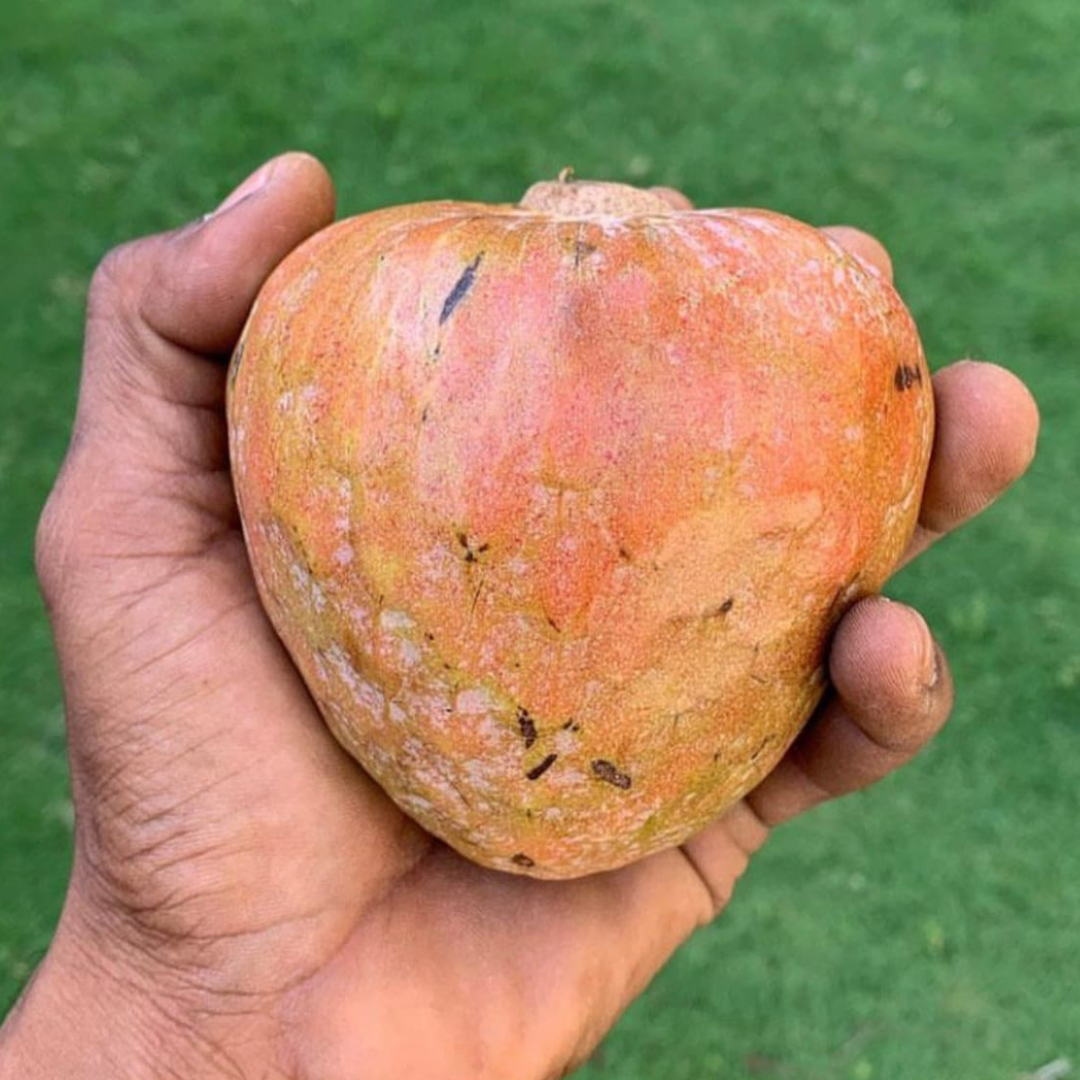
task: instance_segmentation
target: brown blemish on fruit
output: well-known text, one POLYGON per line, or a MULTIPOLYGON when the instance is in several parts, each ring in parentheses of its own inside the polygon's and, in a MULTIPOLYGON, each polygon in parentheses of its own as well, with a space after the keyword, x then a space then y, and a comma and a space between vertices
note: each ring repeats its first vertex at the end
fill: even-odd
POLYGON ((902 392, 907 390, 917 383, 921 384, 922 380, 922 374, 919 367, 903 364, 896 367, 893 381, 896 389, 902 392))
POLYGON ((592 772, 597 778, 623 790, 627 790, 631 787, 632 781, 629 775, 621 771, 612 762, 602 759, 597 759, 592 762, 592 772))
POLYGON ((473 546, 465 532, 459 530, 456 535, 460 545, 465 549, 464 558, 467 563, 474 563, 478 561, 480 556, 485 553, 490 549, 490 543, 486 542, 473 546))
POLYGON ((519 728, 523 738, 525 747, 527 749, 531 748, 537 740, 538 735, 535 723, 525 708, 519 707, 517 713, 519 728))
POLYGON ((482 591, 484 587, 484 580, 481 579, 474 592, 470 608, 470 621, 474 614, 482 591))
POLYGON ((539 763, 531 769, 526 772, 526 778, 533 781, 539 778, 550 769, 557 759, 557 753, 550 753, 539 763))
POLYGON ((464 299, 473 285, 474 279, 483 257, 482 251, 467 265, 444 302, 439 319, 439 326, 444 325, 458 306, 464 299))
POLYGON ((732 609, 734 605, 734 597, 729 597, 721 603, 707 608, 703 614, 705 618, 710 619, 724 616, 728 614, 732 609))
POLYGON ((575 268, 579 268, 584 260, 595 253, 598 249, 596 245, 588 242, 580 238, 575 241, 574 250, 574 264, 575 268))
POLYGON ((534 860, 526 854, 522 852, 514 854, 511 858, 511 862, 518 866, 525 868, 530 868, 536 865, 535 864, 534 860))

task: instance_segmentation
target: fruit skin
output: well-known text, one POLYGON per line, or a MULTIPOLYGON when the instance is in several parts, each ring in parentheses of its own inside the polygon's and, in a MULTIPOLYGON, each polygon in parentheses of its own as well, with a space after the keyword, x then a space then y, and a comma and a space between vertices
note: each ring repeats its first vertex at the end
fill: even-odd
POLYGON ((440 201, 379 211, 333 224, 287 258, 263 288, 232 360, 228 401, 234 479, 253 570, 265 606, 333 733, 406 813, 469 858, 492 867, 554 879, 609 869, 685 840, 757 784, 780 758, 820 700, 829 634, 850 603, 881 588, 913 532, 933 437, 930 377, 913 321, 892 286, 819 230, 762 210, 549 213, 543 209, 440 201))

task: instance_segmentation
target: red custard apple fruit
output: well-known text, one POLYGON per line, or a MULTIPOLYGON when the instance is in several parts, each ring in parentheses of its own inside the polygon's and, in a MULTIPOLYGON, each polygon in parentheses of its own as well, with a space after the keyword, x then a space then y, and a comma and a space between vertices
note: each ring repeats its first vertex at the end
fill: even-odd
POLYGON ((333 733, 403 811, 474 862, 553 879, 612 868, 685 840, 753 787, 774 767, 820 700, 830 631, 855 599, 878 591, 912 536, 933 437, 931 381, 914 323, 896 291, 875 271, 815 228, 768 210, 680 210, 648 190, 566 179, 534 185, 517 206, 445 201, 383 209, 333 224, 289 255, 263 287, 231 363, 228 407, 233 474, 252 566, 265 607, 333 733))

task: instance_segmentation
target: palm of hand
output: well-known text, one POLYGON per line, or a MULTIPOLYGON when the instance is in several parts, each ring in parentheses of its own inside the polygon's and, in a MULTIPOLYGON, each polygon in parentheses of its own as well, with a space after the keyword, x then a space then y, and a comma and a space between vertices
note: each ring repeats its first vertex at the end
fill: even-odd
MULTIPOLYGON (((389 1075, 505 1075, 498 1063, 513 1061, 513 1075, 543 1076, 581 1058, 684 936, 713 913, 709 894, 678 855, 586 881, 554 883, 504 876, 467 862, 411 823, 334 743, 262 611, 235 520, 220 517, 225 475, 208 471, 189 495, 134 523, 126 542, 146 524, 155 534, 174 512, 195 544, 186 551, 151 551, 152 536, 138 537, 137 593, 123 583, 125 552, 115 552, 117 592, 97 600, 76 631, 95 651, 80 658, 89 674, 72 706, 87 698, 109 715, 148 717, 155 729, 133 744, 126 724, 74 743, 80 774, 88 778, 95 797, 82 804, 79 857, 87 895, 121 912, 128 942, 185 979, 175 987, 178 1011, 209 996, 227 1010, 235 1000, 255 1007, 255 1026, 276 1025, 286 1000, 301 1001, 311 1027, 303 1052, 316 1076, 351 1075, 346 1062, 378 1058, 389 1075), (426 1035, 420 1044, 385 1043, 405 1015, 426 1035), (632 965, 615 963, 628 934, 647 935, 632 965), (122 702, 96 681, 124 670, 122 702), (577 993, 552 995, 551 988, 569 982, 577 993)), ((231 1031, 210 1055, 233 1056, 231 1031)), ((280 1045, 274 1056, 288 1061, 295 1049, 280 1045)), ((99 717, 84 716, 86 728, 98 727, 99 717)))
MULTIPOLYGON (((793 753, 757 793, 687 846, 613 873, 561 884, 509 877, 468 864, 405 818, 332 740, 260 607, 240 534, 228 471, 222 410, 224 372, 205 355, 228 351, 260 281, 289 248, 333 216, 326 175, 306 157, 280 158, 271 183, 197 226, 121 250, 102 268, 92 296, 85 376, 74 443, 41 529, 41 574, 53 617, 67 693, 78 832, 73 884, 62 927, 102 942, 104 953, 140 956, 147 985, 164 986, 177 1018, 201 1017, 199 1064, 241 1074, 333 1077, 366 1076, 548 1076, 582 1059, 683 938, 720 908, 768 827, 825 798, 869 783, 915 751, 943 719, 949 708, 948 675, 934 680, 935 663, 921 619, 900 606, 869 603, 850 623, 848 645, 835 651, 832 676, 840 691, 793 753)), ((954 525, 1023 470, 1034 438, 1034 413, 1015 380, 994 368, 993 407, 1008 405, 1016 422, 981 461, 954 462, 929 484, 924 520, 938 532, 954 525)))

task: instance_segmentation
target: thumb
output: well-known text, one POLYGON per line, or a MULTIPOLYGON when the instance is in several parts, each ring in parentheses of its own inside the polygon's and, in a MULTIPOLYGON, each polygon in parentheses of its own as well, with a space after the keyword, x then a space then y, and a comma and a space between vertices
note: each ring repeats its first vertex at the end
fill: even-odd
POLYGON ((232 348, 239 334, 257 291, 278 262, 304 239, 333 220, 335 205, 333 185, 324 167, 310 155, 294 151, 270 160, 235 189, 216 210, 186 228, 147 243, 144 250, 134 244, 133 257, 141 284, 137 314, 147 327, 167 342, 198 353, 220 354, 232 348))
POLYGON ((101 432, 115 449, 116 439, 131 444, 126 459, 137 464, 174 425, 170 419, 161 431, 162 412, 219 405, 223 389, 219 366, 205 361, 232 349, 260 286, 277 264, 298 244, 334 219, 334 190, 327 172, 314 158, 302 153, 287 153, 271 160, 250 176, 213 212, 184 228, 124 244, 107 254, 94 276, 88 297, 87 334, 76 426, 78 436, 101 432), (137 441, 125 437, 133 424, 139 428, 137 441))
POLYGON ((217 356, 233 347, 262 282, 291 250, 334 218, 334 188, 324 168, 307 154, 289 153, 271 160, 235 190, 215 212, 184 228, 125 244, 107 255, 95 273, 88 299, 84 359, 74 431, 68 455, 38 526, 37 571, 51 609, 81 580, 95 596, 120 581, 113 572, 119 559, 132 564, 152 555, 200 554, 223 530, 235 528, 235 505, 229 480, 224 408, 225 371, 217 356))

